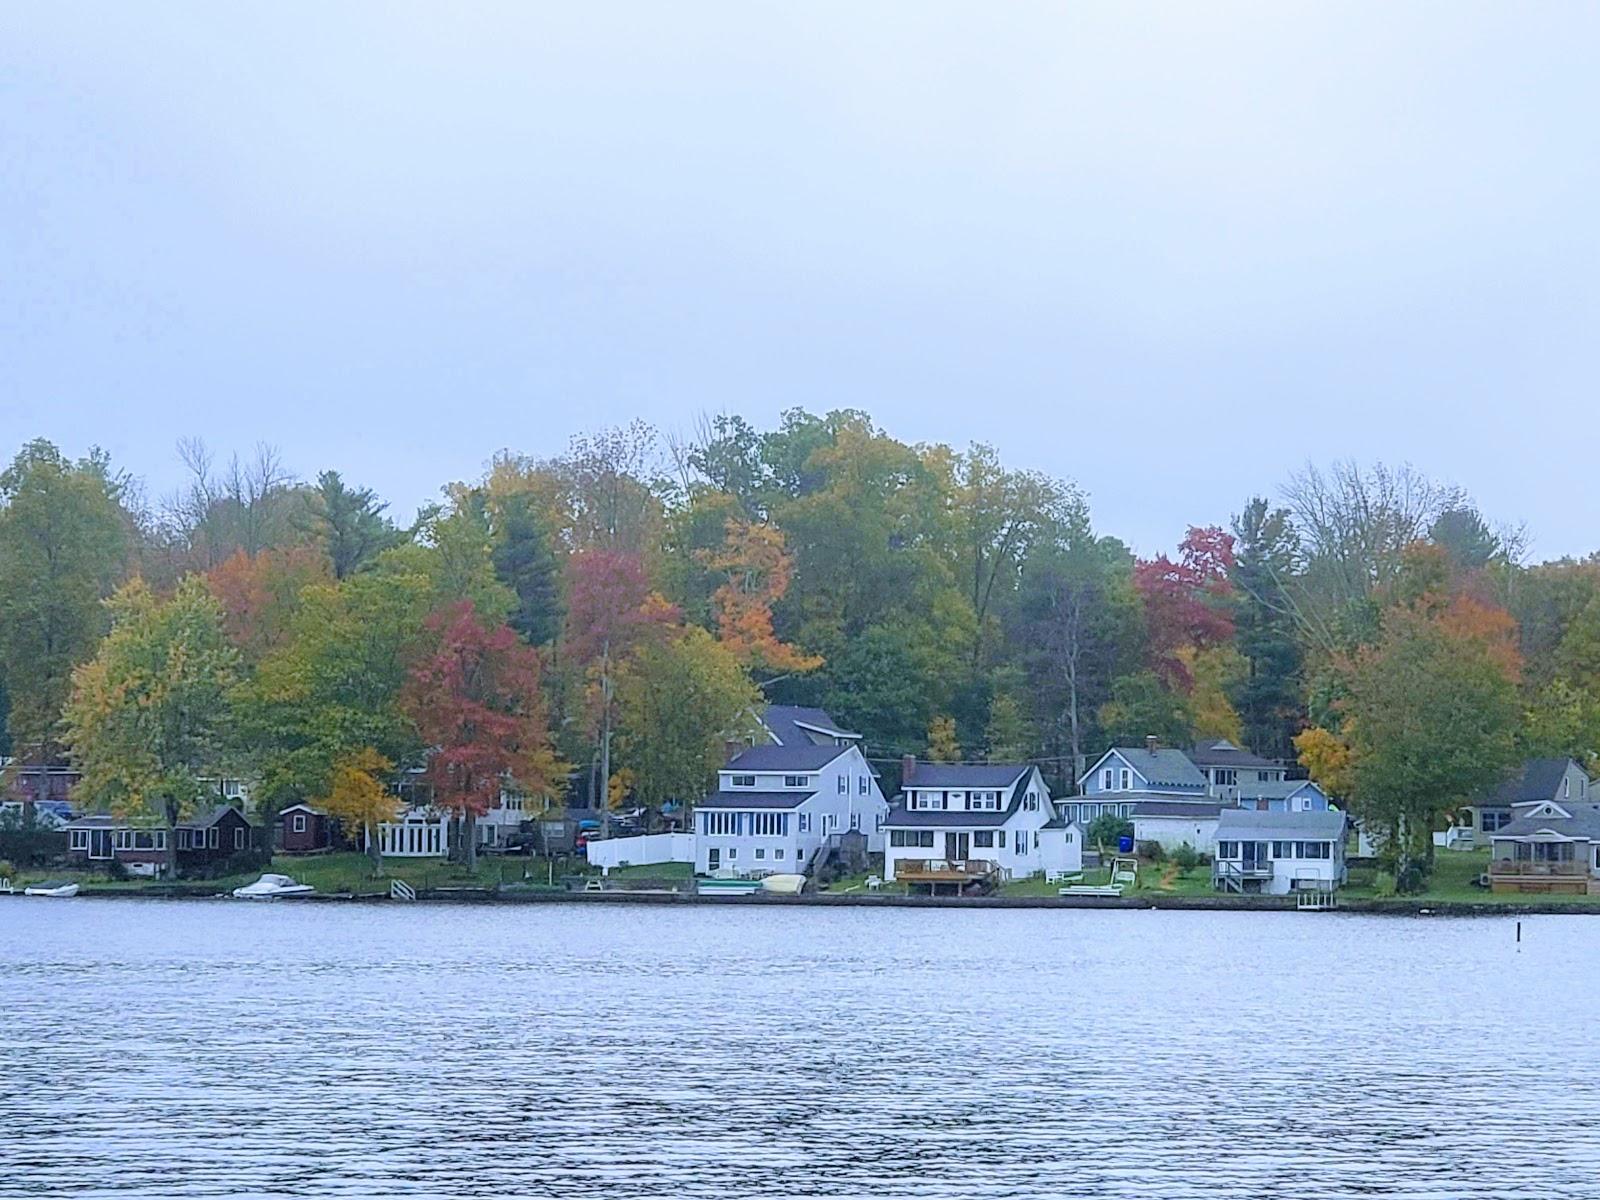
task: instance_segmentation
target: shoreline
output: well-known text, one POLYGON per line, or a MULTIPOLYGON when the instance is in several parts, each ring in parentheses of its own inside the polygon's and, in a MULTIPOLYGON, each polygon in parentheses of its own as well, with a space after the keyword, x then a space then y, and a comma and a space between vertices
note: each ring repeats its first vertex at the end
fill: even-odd
MULTIPOLYGON (((416 901, 397 901, 382 893, 360 894, 339 893, 277 898, 274 903, 309 904, 349 903, 403 905, 640 904, 781 907, 1026 909, 1291 913, 1299 911, 1291 898, 1243 898, 1235 896, 1136 896, 1124 897, 978 896, 972 897, 827 894, 792 896, 702 896, 692 892, 636 890, 598 892, 465 888, 418 889, 416 901)), ((1327 913, 1408 917, 1502 917, 1526 915, 1600 915, 1600 904, 1540 900, 1520 902, 1352 898, 1327 913)), ((226 889, 165 888, 158 885, 139 889, 83 887, 76 899, 216 900, 230 897, 226 889)))

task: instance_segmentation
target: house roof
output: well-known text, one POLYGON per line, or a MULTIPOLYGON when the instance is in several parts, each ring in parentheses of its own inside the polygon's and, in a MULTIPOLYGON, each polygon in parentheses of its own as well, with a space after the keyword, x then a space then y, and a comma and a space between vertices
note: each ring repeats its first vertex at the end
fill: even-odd
POLYGON ((1345 814, 1337 810, 1318 812, 1271 812, 1225 807, 1220 813, 1217 834, 1220 841, 1235 838, 1303 836, 1320 839, 1336 839, 1342 837, 1345 827, 1345 814))
POLYGON ((919 789, 999 789, 1010 788, 1033 769, 1030 764, 1008 764, 972 765, 917 762, 910 778, 902 781, 904 787, 919 789))
POLYGON ((819 708, 790 705, 768 705, 761 714, 761 722, 777 740, 777 744, 784 746, 808 745, 813 743, 806 731, 812 730, 827 736, 858 740, 862 735, 841 728, 826 711, 819 708))
POLYGON ((722 790, 709 794, 698 803, 700 808, 737 809, 791 809, 797 807, 816 794, 814 791, 803 790, 787 791, 760 791, 739 789, 732 791, 722 790))
POLYGON ((814 771, 826 766, 851 749, 849 745, 817 745, 806 743, 795 745, 764 745, 748 747, 735 754, 722 769, 726 771, 814 771))
POLYGON ((301 803, 286 807, 279 812, 280 817, 287 814, 297 812, 303 812, 314 815, 323 816, 327 815, 325 811, 308 804, 301 803))
POLYGON ((1000 811, 919 810, 906 809, 902 802, 897 802, 890 807, 885 820, 885 828, 916 828, 937 827, 966 828, 989 828, 1002 826, 1014 811, 1011 807, 1000 811))
MULTIPOLYGON (((1185 753, 1174 749, 1155 749, 1124 747, 1115 747, 1106 753, 1118 755, 1153 787, 1204 791, 1208 785, 1205 777, 1185 753)), ((1103 757, 1081 777, 1079 782, 1090 777, 1104 761, 1103 757)))
MULTIPOLYGON (((162 828, 160 824, 149 825, 119 818, 107 813, 88 813, 72 821, 65 827, 70 830, 97 829, 162 828)), ((182 829, 209 828, 230 812, 243 817, 239 810, 228 805, 219 805, 203 814, 178 822, 174 828, 182 829)))
POLYGON ((1219 803, 1175 801, 1141 801, 1133 806, 1132 817, 1136 819, 1141 817, 1152 818, 1156 817, 1198 819, 1202 820, 1217 819, 1225 806, 1219 803))
POLYGON ((1570 813, 1571 817, 1521 815, 1490 835, 1492 840, 1536 839, 1542 834, 1555 834, 1561 837, 1585 840, 1600 840, 1600 803, 1561 803, 1560 807, 1570 813))
POLYGON ((1518 771, 1495 788, 1480 794, 1474 802, 1479 807, 1507 807, 1517 804, 1558 798, 1561 784, 1571 760, 1567 758, 1537 758, 1526 760, 1518 771))
POLYGON ((1217 739, 1207 739, 1195 743, 1187 753, 1187 757, 1198 767, 1282 768, 1281 763, 1257 755, 1234 744, 1225 738, 1217 739))
POLYGON ((1280 781, 1242 783, 1236 788, 1240 799, 1277 799, 1286 798, 1308 787, 1312 788, 1325 795, 1320 787, 1311 780, 1285 780, 1280 781))

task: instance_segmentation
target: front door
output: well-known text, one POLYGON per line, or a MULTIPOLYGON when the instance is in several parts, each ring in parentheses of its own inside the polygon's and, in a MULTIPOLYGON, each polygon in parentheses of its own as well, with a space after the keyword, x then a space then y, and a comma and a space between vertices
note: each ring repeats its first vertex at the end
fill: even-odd
POLYGON ((90 859, 107 860, 112 857, 112 834, 110 830, 92 830, 90 837, 90 859))
POLYGON ((1267 861, 1265 852, 1266 843, 1244 842, 1241 846, 1243 864, 1245 871, 1254 871, 1265 867, 1267 861))
POLYGON ((713 847, 708 849, 708 871, 715 872, 720 868, 721 858, 720 848, 713 847))
POLYGON ((965 861, 970 855, 970 835, 967 833, 945 832, 945 857, 947 861, 965 861))

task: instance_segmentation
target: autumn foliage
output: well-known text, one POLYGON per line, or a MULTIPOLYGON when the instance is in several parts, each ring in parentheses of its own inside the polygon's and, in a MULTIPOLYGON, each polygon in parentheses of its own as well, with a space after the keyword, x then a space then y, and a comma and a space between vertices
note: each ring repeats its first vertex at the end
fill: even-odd
POLYGON ((792 573, 792 558, 786 551, 783 533, 774 526, 729 519, 724 544, 717 551, 701 554, 701 559, 710 569, 725 576, 711 597, 720 640, 745 666, 765 672, 794 673, 810 671, 824 664, 821 656, 807 654, 795 646, 779 640, 774 631, 773 607, 788 591, 792 573))

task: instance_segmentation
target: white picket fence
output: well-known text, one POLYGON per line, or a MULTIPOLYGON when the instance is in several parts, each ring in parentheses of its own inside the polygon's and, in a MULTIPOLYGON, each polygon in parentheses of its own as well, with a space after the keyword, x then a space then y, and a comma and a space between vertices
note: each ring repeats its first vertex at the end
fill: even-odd
POLYGON ((633 837, 590 840, 587 844, 587 856, 589 864, 605 870, 621 866, 655 865, 669 863, 694 863, 696 847, 695 835, 687 833, 668 833, 633 837))

